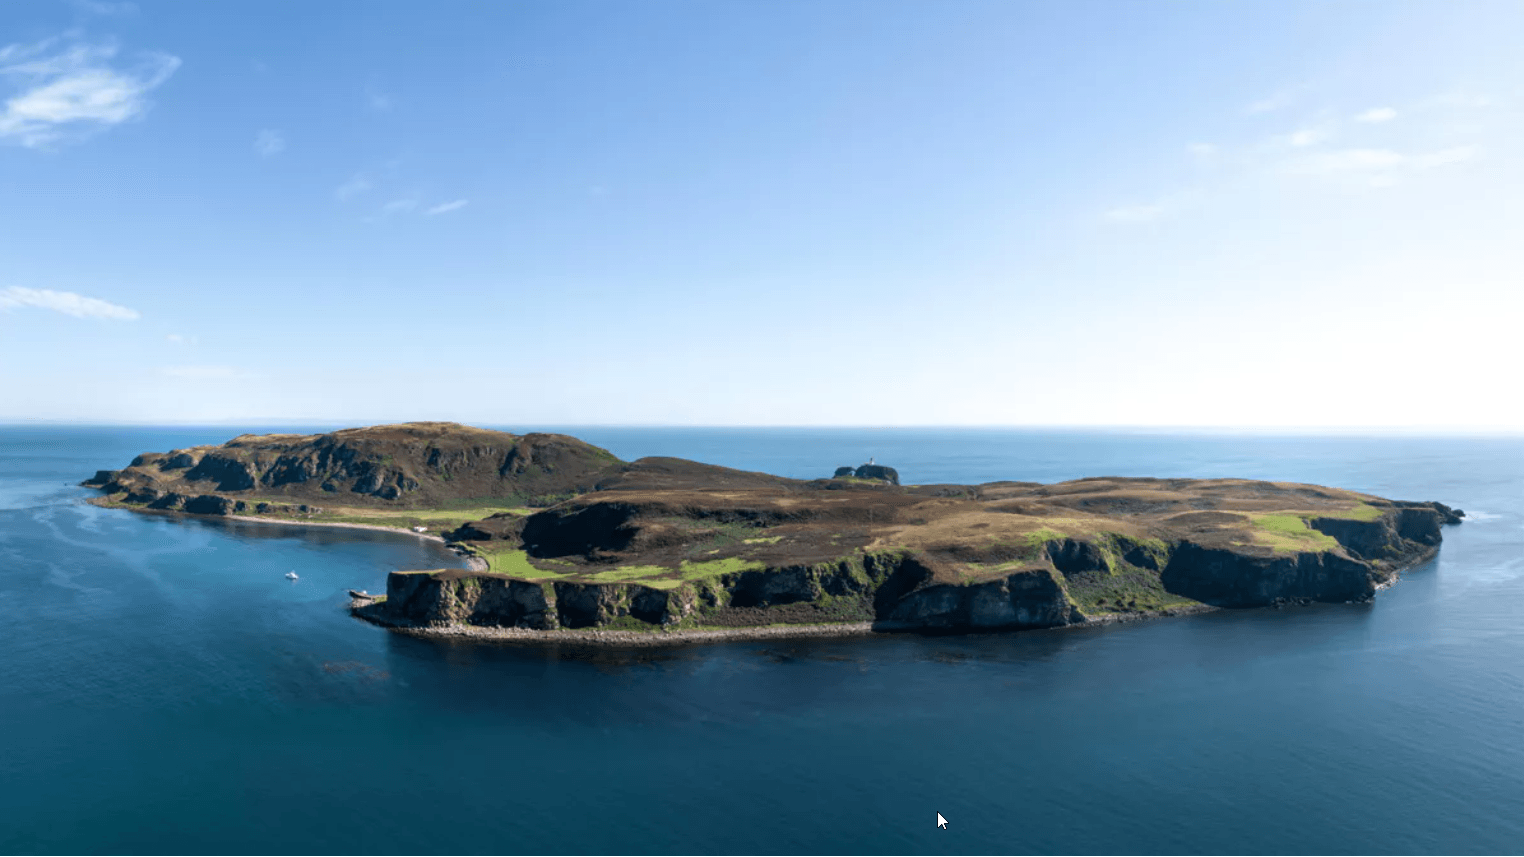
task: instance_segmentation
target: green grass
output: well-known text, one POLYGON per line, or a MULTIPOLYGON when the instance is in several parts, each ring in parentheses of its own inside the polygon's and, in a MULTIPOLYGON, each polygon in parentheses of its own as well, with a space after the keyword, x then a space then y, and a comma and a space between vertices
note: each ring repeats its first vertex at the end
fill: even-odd
POLYGON ((1108 613, 1157 612, 1172 608, 1194 605, 1198 602, 1169 592, 1164 588, 1159 573, 1119 562, 1111 572, 1090 572, 1066 576, 1065 585, 1073 602, 1090 616, 1108 613))
POLYGON ((249 508, 242 513, 272 520, 291 520, 327 523, 359 524, 388 527, 408 531, 417 526, 422 526, 435 533, 452 530, 463 524, 504 512, 516 515, 532 514, 534 510, 521 507, 499 506, 480 506, 451 509, 378 509, 338 506, 333 507, 321 506, 322 512, 307 514, 288 512, 255 513, 254 506, 261 502, 285 505, 297 505, 289 498, 242 498, 249 508))
POLYGON ((1040 547, 1050 541, 1061 540, 1068 537, 1065 534, 1048 527, 1043 527, 1027 533, 1023 536, 1028 547, 1040 547))
POLYGON ((1351 510, 1345 510, 1319 513, 1316 517, 1324 517, 1357 520, 1367 522, 1376 520, 1384 514, 1384 510, 1363 502, 1359 502, 1351 510))
POLYGON ((764 563, 739 557, 730 557, 724 559, 696 562, 684 561, 681 565, 679 571, 683 579, 690 580, 760 569, 765 567, 764 563))
POLYGON ((484 548, 483 544, 490 545, 494 543, 476 543, 470 546, 473 553, 488 562, 488 569, 492 573, 527 579, 564 578, 568 576, 565 572, 540 568, 533 565, 527 553, 523 549, 499 548, 484 548))
POLYGON ((661 575, 671 574, 673 570, 666 567, 654 565, 645 566, 628 566, 582 575, 583 579, 592 582, 623 582, 661 575))
POLYGON ((1295 514, 1252 514, 1247 516, 1253 525, 1252 533, 1257 544, 1267 545, 1277 552, 1325 551, 1337 548, 1339 543, 1332 537, 1310 528, 1302 516, 1295 514))

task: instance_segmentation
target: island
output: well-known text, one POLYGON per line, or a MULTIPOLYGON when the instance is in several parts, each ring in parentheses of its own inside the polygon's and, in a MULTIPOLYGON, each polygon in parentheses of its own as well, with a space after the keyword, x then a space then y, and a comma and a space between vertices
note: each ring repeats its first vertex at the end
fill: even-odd
POLYGON ((626 460, 565 434, 512 434, 437 421, 308 434, 243 435, 223 444, 139 455, 125 469, 100 471, 82 484, 102 490, 96 504, 145 511, 335 526, 382 527, 442 541, 465 558, 469 567, 391 572, 383 595, 351 592, 354 616, 410 634, 639 645, 726 638, 900 632, 967 633, 1081 626, 1212 610, 1317 602, 1362 602, 1438 551, 1444 525, 1460 523, 1464 513, 1437 502, 1396 501, 1339 488, 1255 480, 1098 477, 1058 483, 900 484, 900 473, 885 464, 822 466, 829 478, 795 479, 666 457, 626 460))

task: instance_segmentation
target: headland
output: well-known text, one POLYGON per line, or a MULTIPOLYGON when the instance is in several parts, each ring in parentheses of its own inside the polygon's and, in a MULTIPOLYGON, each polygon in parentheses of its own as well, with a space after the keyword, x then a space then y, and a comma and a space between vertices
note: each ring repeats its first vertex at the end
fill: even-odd
POLYGON ((355 597, 353 615, 406 633, 537 642, 561 641, 624 646, 745 638, 898 632, 962 633, 1066 627, 1288 603, 1365 601, 1438 550, 1444 525, 1459 523, 1465 513, 1436 502, 1398 501, 1338 488, 1255 480, 1097 477, 1052 484, 1007 481, 968 485, 902 485, 894 468, 874 463, 837 467, 831 476, 804 481, 666 457, 624 462, 611 453, 566 435, 505 433, 446 423, 411 423, 308 435, 245 435, 221 445, 143 454, 122 470, 99 472, 83 484, 103 490, 99 505, 265 521, 392 529, 443 540, 473 567, 392 572, 384 595, 355 597))

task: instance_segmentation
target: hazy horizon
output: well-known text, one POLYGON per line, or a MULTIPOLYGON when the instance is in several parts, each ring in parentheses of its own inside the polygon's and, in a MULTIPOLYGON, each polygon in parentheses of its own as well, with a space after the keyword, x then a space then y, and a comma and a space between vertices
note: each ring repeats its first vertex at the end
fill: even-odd
POLYGON ((1524 70, 1514 57, 1524 6, 1514 2, 985 2, 673 2, 209 4, 18 0, 0 10, 0 326, 0 424, 358 425, 426 418, 492 426, 899 427, 1512 435, 1524 429, 1516 384, 1524 199, 1524 70))

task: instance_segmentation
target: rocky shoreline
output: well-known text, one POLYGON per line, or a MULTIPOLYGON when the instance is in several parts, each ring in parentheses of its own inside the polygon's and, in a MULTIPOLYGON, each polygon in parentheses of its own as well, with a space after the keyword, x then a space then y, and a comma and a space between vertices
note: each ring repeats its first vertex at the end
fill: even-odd
MULTIPOLYGON (((311 521, 263 518, 245 515, 201 515, 189 513, 150 509, 112 502, 106 497, 87 498, 84 502, 100 507, 121 509, 144 514, 158 514, 167 516, 188 515, 195 517, 238 521, 269 525, 334 528, 376 531, 404 535, 445 545, 450 544, 445 538, 437 534, 416 532, 405 528, 371 524, 311 521)), ((465 570, 484 572, 488 570, 488 564, 483 558, 452 550, 465 564, 465 570)))
MULTIPOLYGON (((439 625, 422 625, 387 618, 382 614, 362 610, 380 600, 380 596, 353 597, 350 606, 353 616, 394 632, 424 638, 469 640, 480 642, 520 643, 541 646, 568 643, 614 648, 644 648, 755 640, 863 637, 925 632, 915 627, 902 627, 894 623, 862 622, 808 625, 777 625, 720 629, 655 630, 646 632, 590 629, 539 630, 513 627, 481 626, 458 623, 439 625)), ((1200 604, 1141 614, 1113 614, 1088 618, 1080 623, 1032 630, 1063 630, 1100 627, 1217 612, 1224 608, 1200 604)), ((1003 633, 996 628, 984 633, 1003 633)))

